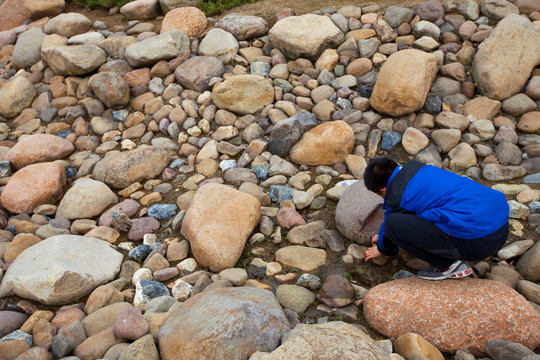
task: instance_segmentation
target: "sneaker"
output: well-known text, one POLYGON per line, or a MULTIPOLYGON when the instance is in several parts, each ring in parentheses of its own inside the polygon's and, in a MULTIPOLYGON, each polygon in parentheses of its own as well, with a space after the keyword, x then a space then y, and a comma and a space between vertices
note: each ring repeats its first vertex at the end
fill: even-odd
POLYGON ((467 263, 463 261, 457 260, 448 268, 444 270, 440 270, 435 267, 431 266, 427 269, 419 272, 418 277, 429 280, 440 280, 450 278, 459 278, 466 277, 472 274, 472 270, 467 263))

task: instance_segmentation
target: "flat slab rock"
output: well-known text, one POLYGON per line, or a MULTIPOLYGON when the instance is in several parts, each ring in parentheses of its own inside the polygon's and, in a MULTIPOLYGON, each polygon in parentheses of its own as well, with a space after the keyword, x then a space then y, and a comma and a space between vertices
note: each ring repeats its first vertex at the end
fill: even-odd
POLYGON ((114 279, 120 270, 123 259, 123 255, 111 248, 107 242, 92 238, 73 235, 59 235, 51 237, 32 246, 19 255, 6 272, 0 284, 0 298, 5 296, 16 295, 24 298, 38 301, 46 305, 59 305, 69 303, 88 294, 97 287, 114 279))
POLYGON ((513 289, 499 282, 479 279, 446 280, 434 282, 417 278, 407 278, 381 284, 373 288, 366 294, 363 307, 366 321, 377 331, 389 337, 397 337, 409 333, 419 334, 442 351, 446 352, 467 349, 475 356, 484 356, 484 346, 487 341, 499 339, 523 344, 534 350, 540 343, 540 317, 528 301, 513 289))
POLYGON ((388 360, 392 358, 387 354, 365 333, 352 325, 338 321, 323 324, 311 325, 301 324, 297 325, 288 335, 284 337, 282 345, 271 353, 257 352, 249 359, 254 360, 298 360, 329 359, 352 360, 359 359, 382 360, 388 360), (325 354, 323 358, 319 356, 325 354))

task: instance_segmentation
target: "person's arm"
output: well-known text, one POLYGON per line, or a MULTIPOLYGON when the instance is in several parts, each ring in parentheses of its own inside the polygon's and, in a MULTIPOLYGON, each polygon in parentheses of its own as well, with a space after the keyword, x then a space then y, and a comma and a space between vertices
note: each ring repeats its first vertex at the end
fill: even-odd
POLYGON ((391 208, 387 206, 384 215, 384 220, 380 227, 379 234, 377 240, 376 246, 378 251, 383 255, 392 256, 398 253, 398 248, 389 238, 385 236, 385 230, 384 232, 386 217, 391 212, 391 208))

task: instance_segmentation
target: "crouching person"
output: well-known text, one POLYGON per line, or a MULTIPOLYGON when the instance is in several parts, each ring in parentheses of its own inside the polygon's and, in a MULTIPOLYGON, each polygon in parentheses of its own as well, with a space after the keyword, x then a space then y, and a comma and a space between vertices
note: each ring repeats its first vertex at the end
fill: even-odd
POLYGON ((466 261, 479 261, 492 255, 502 248, 507 240, 509 231, 508 219, 509 208, 503 193, 481 185, 470 179, 436 167, 412 161, 402 166, 387 158, 376 158, 369 163, 364 175, 366 188, 384 197, 384 220, 379 232, 372 240, 373 246, 364 253, 364 260, 368 261, 381 255, 395 255, 400 248, 429 263, 429 268, 418 273, 419 277, 431 280, 466 277, 473 273, 466 261))

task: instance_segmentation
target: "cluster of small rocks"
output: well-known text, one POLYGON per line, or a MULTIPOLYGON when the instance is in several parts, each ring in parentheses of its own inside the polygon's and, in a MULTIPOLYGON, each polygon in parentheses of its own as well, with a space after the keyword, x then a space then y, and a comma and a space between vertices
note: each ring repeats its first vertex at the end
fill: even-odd
POLYGON ((538 0, 427 1, 412 9, 396 6, 350 6, 297 16, 289 8, 278 12, 275 26, 256 16, 230 14, 219 20, 208 18, 189 1, 135 0, 118 10, 129 21, 113 28, 77 13, 64 13, 65 1, 0 1, 0 260, 0 359, 310 359, 323 353, 328 359, 444 359, 442 352, 455 352, 455 359, 540 359, 533 351, 540 343, 540 80, 540 8, 538 0), (369 159, 383 155, 402 161, 416 160, 463 174, 504 193, 509 201, 511 241, 490 260, 474 264, 475 279, 434 282, 409 277, 380 284, 376 275, 386 268, 423 270, 428 264, 403 252, 394 260, 381 256, 368 265, 361 259, 383 219, 382 199, 364 188, 362 178, 369 159), (373 341, 363 323, 385 336, 386 340, 373 341), (162 15, 161 28, 146 21, 162 15), (331 268, 356 270, 355 276, 331 268))

